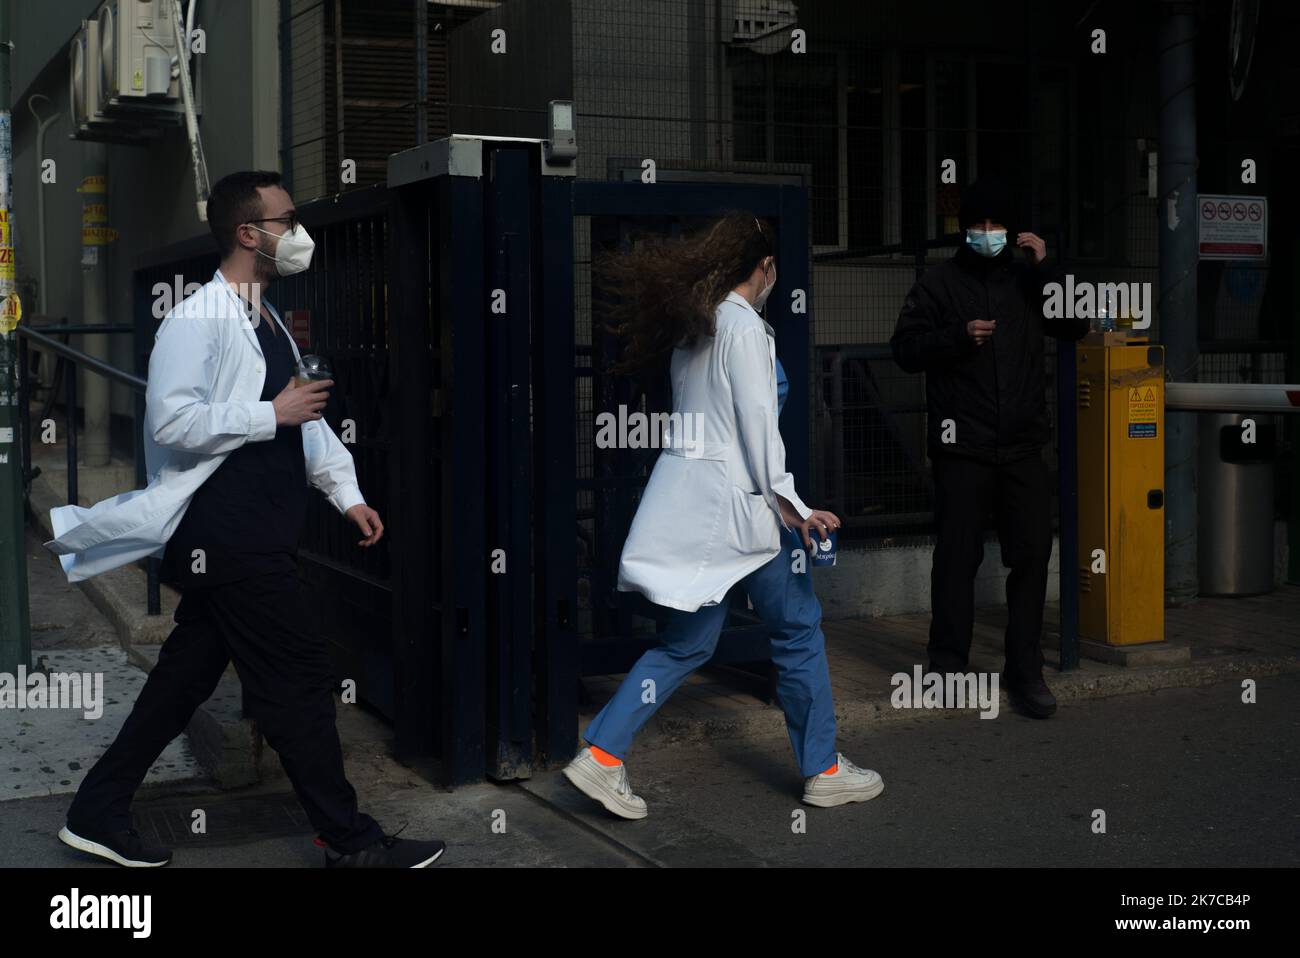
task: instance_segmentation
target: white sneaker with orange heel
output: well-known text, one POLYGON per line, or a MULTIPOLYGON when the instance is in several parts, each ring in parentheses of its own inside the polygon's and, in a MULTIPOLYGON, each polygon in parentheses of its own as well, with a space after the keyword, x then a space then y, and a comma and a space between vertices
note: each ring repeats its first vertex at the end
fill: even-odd
POLYGON ((590 748, 586 747, 564 768, 563 773, 567 779, 586 795, 599 802, 609 811, 625 819, 643 819, 648 815, 646 803, 631 791, 625 764, 607 766, 596 760, 590 748))
POLYGON ((837 753, 835 771, 832 775, 824 772, 806 779, 802 802, 821 807, 829 807, 872 799, 880 794, 884 787, 882 778, 876 771, 856 767, 841 753, 837 753))

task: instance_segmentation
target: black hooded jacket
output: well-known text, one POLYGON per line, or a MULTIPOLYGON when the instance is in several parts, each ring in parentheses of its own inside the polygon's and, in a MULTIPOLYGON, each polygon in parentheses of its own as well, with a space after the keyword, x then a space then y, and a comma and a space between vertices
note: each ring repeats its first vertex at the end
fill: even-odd
POLYGON ((1048 319, 1043 316, 1043 286, 1064 279, 1049 259, 1035 267, 1014 243, 1015 233, 1008 230, 1008 244, 996 257, 984 257, 963 245, 951 260, 927 271, 908 293, 890 344, 896 363, 907 372, 925 372, 928 413, 928 448, 931 456, 944 453, 961 455, 993 463, 1009 462, 1039 452, 1051 434, 1045 399, 1044 334, 1075 341, 1088 333, 1088 319, 1048 319), (973 319, 995 319, 997 328, 982 347, 967 334, 967 324, 973 319), (945 420, 953 421, 952 442, 944 443, 945 420))

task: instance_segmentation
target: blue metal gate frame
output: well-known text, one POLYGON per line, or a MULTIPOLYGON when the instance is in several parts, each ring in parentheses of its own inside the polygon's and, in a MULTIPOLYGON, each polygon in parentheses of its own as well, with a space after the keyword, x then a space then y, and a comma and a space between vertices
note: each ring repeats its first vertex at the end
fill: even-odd
MULTIPOLYGON (((596 220, 661 220, 666 217, 705 218, 740 208, 775 223, 778 237, 778 287, 769 299, 768 317, 776 332, 776 347, 791 383, 782 418, 787 464, 800 486, 809 485, 811 328, 809 313, 794 313, 791 290, 802 289, 808 304, 811 283, 806 190, 786 184, 653 183, 547 180, 542 187, 543 259, 540 321, 535 327, 535 436, 538 446, 536 485, 538 638, 536 665, 538 758, 551 763, 566 761, 576 751, 580 676, 597 670, 622 671, 654 640, 611 635, 612 656, 580 655, 577 630, 576 481, 575 393, 577 381, 574 323, 573 219, 584 215, 596 220)), ((770 647, 766 629, 752 625, 728 630, 729 652, 720 645, 717 661, 767 661, 770 647)))

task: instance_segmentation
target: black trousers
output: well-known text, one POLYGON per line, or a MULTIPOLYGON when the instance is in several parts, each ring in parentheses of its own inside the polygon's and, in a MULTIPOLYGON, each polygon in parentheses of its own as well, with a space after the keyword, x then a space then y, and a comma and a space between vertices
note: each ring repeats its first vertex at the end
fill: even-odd
POLYGON ((974 580, 984 555, 984 533, 991 518, 997 529, 1004 564, 1010 570, 1006 583, 1008 622, 1004 638, 1007 681, 1022 682, 1041 679, 1043 663, 1041 641, 1043 614, 1052 542, 1047 469, 1040 455, 1036 454, 1016 461, 997 465, 953 455, 933 455, 937 536, 932 568, 932 620, 928 650, 932 672, 966 672, 974 622, 974 580))
POLYGON ((84 779, 66 816, 70 828, 121 830, 132 827, 130 808, 132 797, 163 748, 184 730, 196 708, 210 697, 229 662, 233 660, 243 688, 245 706, 281 762, 310 821, 330 847, 345 854, 368 846, 384 837, 375 820, 358 812, 356 794, 346 777, 336 722, 332 666, 324 638, 311 630, 296 576, 261 576, 183 593, 174 617, 176 624, 117 738, 84 779))

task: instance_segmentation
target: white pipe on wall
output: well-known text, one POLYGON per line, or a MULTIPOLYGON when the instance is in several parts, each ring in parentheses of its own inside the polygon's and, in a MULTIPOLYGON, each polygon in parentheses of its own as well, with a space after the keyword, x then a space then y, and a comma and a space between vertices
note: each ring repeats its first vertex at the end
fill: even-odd
MULTIPOLYGON (((28 98, 27 105, 37 124, 36 144, 37 180, 35 192, 37 200, 38 262, 38 306, 40 315, 48 317, 47 292, 47 269, 45 195, 44 184, 40 181, 41 169, 45 157, 44 146, 45 133, 48 127, 59 120, 62 114, 57 112, 42 121, 34 103, 38 100, 49 102, 49 98, 42 94, 35 94, 28 98)), ((53 370, 55 363, 53 354, 44 353, 40 368, 40 380, 43 387, 48 388, 53 385, 53 370)), ((40 347, 31 347, 39 351, 40 347)))

